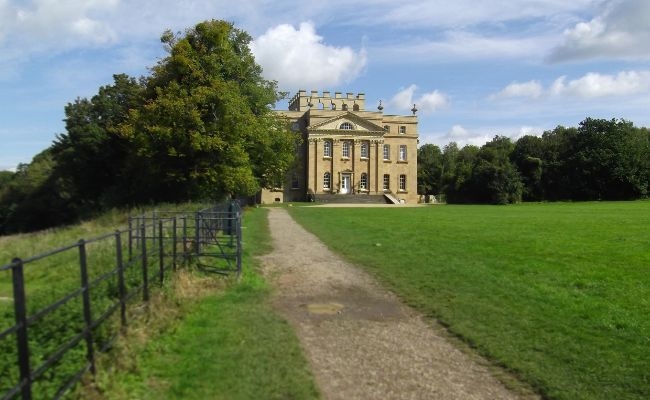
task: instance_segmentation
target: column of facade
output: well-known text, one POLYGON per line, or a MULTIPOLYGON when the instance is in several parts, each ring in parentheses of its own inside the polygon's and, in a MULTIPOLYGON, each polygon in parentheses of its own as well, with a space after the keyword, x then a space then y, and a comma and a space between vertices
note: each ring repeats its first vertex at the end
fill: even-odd
POLYGON ((318 148, 318 143, 316 139, 308 139, 308 150, 307 155, 308 159, 307 166, 307 186, 306 190, 312 189, 315 193, 318 189, 316 185, 318 181, 316 176, 317 170, 316 164, 318 148))
POLYGON ((332 159, 331 182, 331 186, 332 192, 337 191, 337 194, 340 189, 341 180, 340 171, 341 170, 340 166, 342 154, 341 151, 341 142, 337 139, 332 139, 332 159))
POLYGON ((375 141, 373 145, 374 145, 374 154, 375 156, 373 162, 373 166, 370 168, 374 167, 374 182, 375 194, 379 194, 381 187, 380 185, 383 185, 383 176, 380 177, 380 167, 379 163, 382 162, 382 155, 380 155, 380 150, 383 155, 382 142, 380 141, 375 141))

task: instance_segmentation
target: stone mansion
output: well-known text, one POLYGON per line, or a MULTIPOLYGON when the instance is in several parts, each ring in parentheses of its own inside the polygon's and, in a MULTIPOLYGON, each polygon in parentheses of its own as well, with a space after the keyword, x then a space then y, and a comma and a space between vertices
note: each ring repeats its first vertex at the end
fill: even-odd
POLYGON ((275 111, 285 117, 292 130, 302 138, 297 148, 297 165, 288 174, 284 187, 270 190, 266 189, 261 192, 261 203, 314 200, 329 196, 350 196, 385 195, 395 201, 406 203, 416 203, 418 198, 417 191, 417 154, 418 134, 415 104, 412 109, 413 115, 385 115, 380 101, 376 111, 365 110, 365 94, 321 92, 300 90, 289 102, 289 109, 275 111))

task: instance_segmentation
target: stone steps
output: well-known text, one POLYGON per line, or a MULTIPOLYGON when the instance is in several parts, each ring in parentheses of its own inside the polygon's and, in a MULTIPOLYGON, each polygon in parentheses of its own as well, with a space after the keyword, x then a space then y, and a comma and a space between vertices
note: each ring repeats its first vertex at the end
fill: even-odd
POLYGON ((355 194, 319 194, 315 196, 315 202, 335 204, 385 204, 390 203, 383 194, 381 195, 355 194))

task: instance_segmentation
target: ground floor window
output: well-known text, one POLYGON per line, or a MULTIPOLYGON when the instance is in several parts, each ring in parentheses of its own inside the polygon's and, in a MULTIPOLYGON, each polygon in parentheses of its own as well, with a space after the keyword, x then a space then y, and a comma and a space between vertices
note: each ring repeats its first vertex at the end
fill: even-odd
POLYGON ((383 177, 383 190, 388 191, 386 190, 390 190, 390 175, 388 174, 384 174, 383 177))
POLYGON ((399 180, 399 190, 402 191, 406 191, 406 175, 400 175, 399 180))
POLYGON ((331 175, 329 172, 325 172, 323 176, 323 188, 326 189, 330 189, 331 187, 331 175))
POLYGON ((368 188, 368 176, 366 173, 362 173, 361 175, 359 187, 363 190, 367 190, 368 188))

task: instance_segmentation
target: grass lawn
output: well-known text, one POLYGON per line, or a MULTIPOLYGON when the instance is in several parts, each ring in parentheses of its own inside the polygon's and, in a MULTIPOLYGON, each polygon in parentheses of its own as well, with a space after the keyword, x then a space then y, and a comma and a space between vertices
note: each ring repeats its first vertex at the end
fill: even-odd
POLYGON ((511 206, 434 206, 418 208, 343 208, 291 207, 290 212, 301 224, 324 240, 329 247, 368 269, 409 303, 428 315, 439 320, 481 353, 518 375, 548 399, 650 399, 650 201, 630 202, 524 204, 511 206))
POLYGON ((151 338, 140 348, 135 348, 136 353, 132 368, 119 370, 101 378, 103 397, 111 399, 135 398, 146 399, 317 399, 319 396, 306 361, 291 327, 271 310, 268 300, 270 288, 255 270, 256 262, 253 257, 270 250, 270 240, 266 218, 267 210, 257 209, 245 212, 243 224, 244 246, 244 270, 241 281, 208 296, 187 308, 181 319, 162 333, 151 338))

